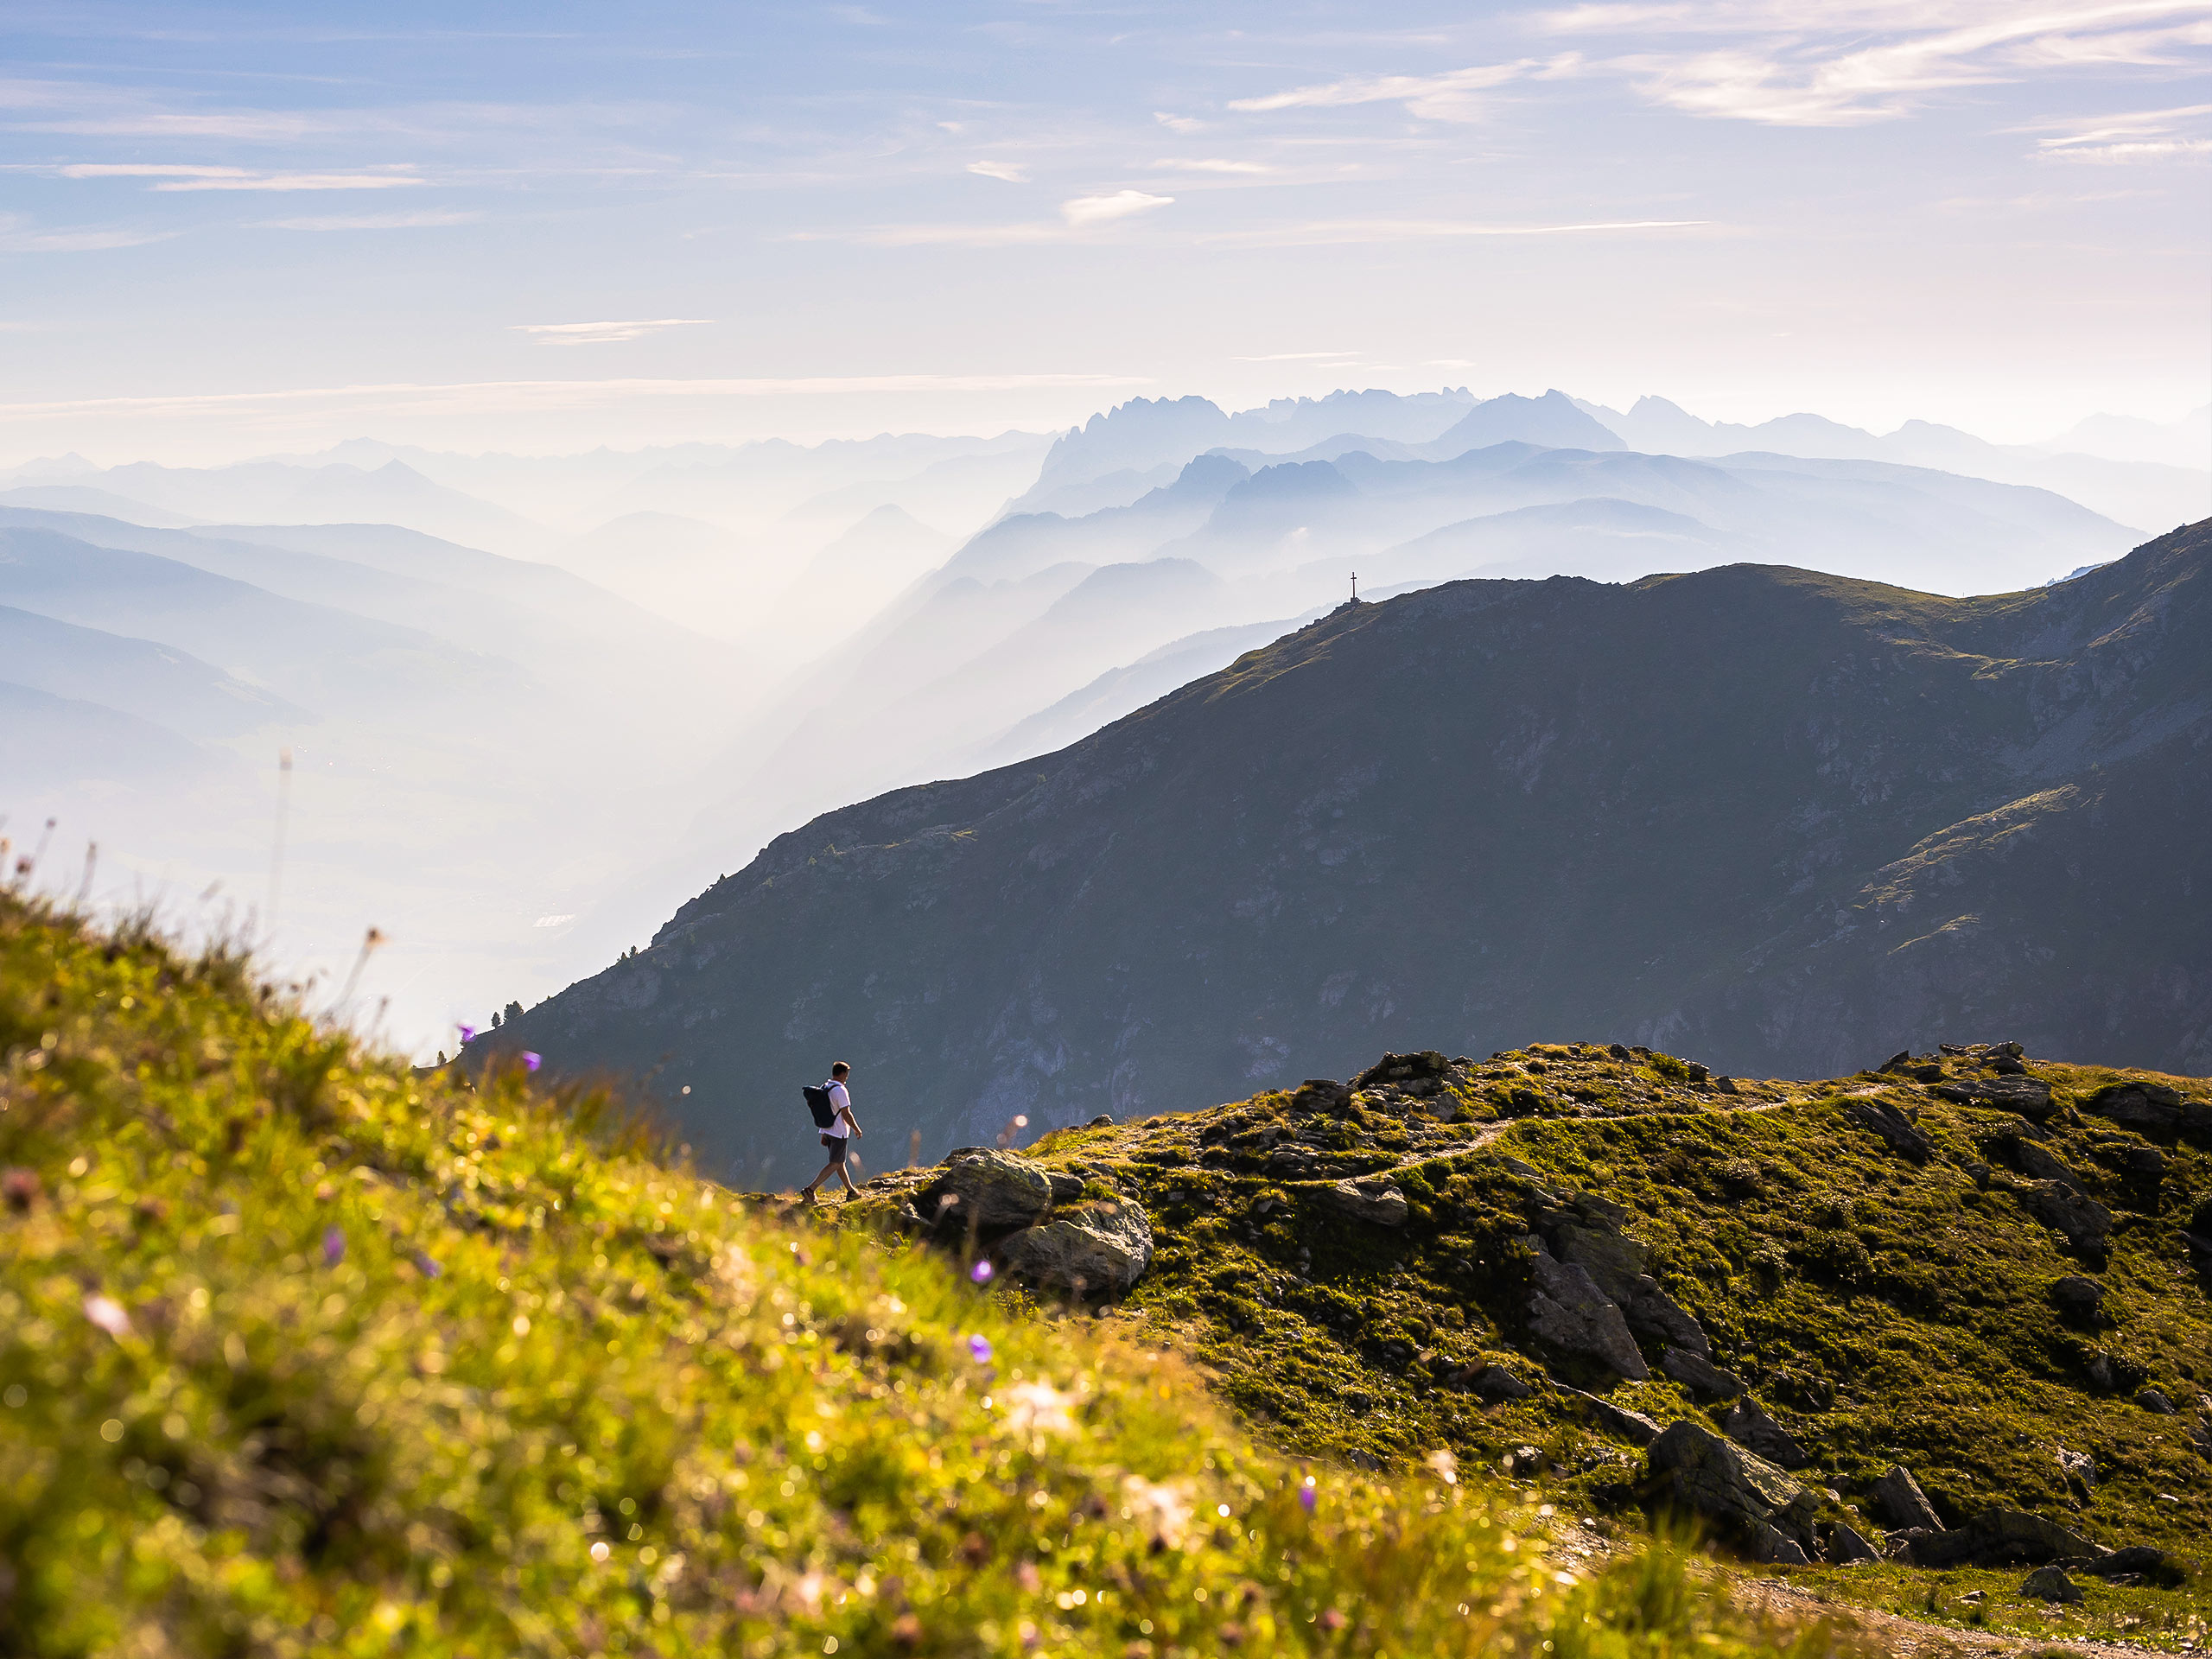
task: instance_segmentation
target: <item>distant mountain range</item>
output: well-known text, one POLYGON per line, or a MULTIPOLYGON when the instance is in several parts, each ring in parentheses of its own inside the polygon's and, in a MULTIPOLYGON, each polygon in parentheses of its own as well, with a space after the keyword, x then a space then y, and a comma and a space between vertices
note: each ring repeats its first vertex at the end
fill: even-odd
POLYGON ((645 950, 530 1010, 499 1033, 563 1067, 644 1076, 715 1166, 805 1147, 796 1087, 846 1057, 876 1146, 987 1140, 1018 1113, 1041 1125, 1224 1099, 1347 1071, 1382 1049, 1450 1045, 1478 1055, 1542 1033, 1647 1043, 1748 1075, 1825 1075, 1897 1048, 2001 1034, 2041 1055, 2101 1054, 2176 1072, 2212 1065, 2212 524, 2165 536, 2083 577, 2020 594, 1960 600, 1784 568, 1742 564, 1632 582, 1465 581, 1338 610, 1058 753, 958 781, 908 788, 814 819, 683 906, 645 950))

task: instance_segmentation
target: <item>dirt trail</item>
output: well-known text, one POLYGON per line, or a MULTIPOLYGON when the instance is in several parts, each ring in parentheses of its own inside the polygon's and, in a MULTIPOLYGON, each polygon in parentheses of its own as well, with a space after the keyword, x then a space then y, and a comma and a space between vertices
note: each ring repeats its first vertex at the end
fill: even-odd
POLYGON ((2145 1645, 2072 1638, 2060 1632, 2035 1637, 1998 1634, 1926 1623, 1827 1598, 1824 1592, 1783 1580, 1745 1579, 1737 1580, 1731 1590, 1741 1600, 1763 1605, 1778 1617, 1801 1623, 1826 1618, 1863 1632, 1883 1652, 1906 1659, 1950 1659, 1960 1655, 2079 1655, 2084 1659, 2143 1659, 2144 1655, 2167 1651, 2145 1645))

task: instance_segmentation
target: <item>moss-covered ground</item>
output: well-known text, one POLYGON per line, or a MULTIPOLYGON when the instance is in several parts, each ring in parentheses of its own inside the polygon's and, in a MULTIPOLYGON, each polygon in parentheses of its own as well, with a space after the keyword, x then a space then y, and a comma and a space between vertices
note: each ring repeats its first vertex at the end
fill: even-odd
POLYGON ((1103 1325, 973 1287, 938 1255, 754 1207, 656 1155, 595 1096, 537 1090, 524 1076, 423 1077, 284 1006, 232 955, 187 957, 133 931, 106 935, 0 896, 0 1653, 35 1655, 984 1655, 1522 1654, 1558 1659, 1835 1649, 1836 1637, 1732 1613, 1720 1582, 1662 1549, 1589 1566, 1544 1542, 1550 1522, 1518 1491, 1428 1462, 1376 1477, 1256 1443, 1143 1325, 1103 1325))
MULTIPOLYGON (((1192 1357, 1238 1411, 1285 1450, 1368 1467, 1396 1466, 1440 1444, 1469 1465, 1510 1472, 1595 1536, 1640 1536, 1649 1497, 1642 1452, 1601 1430, 1551 1378, 1582 1385, 1659 1421, 1722 1414, 1664 1376, 1613 1387, 1586 1361, 1543 1351, 1525 1330, 1532 1218, 1552 1195, 1587 1192, 1623 1206, 1656 1278, 1704 1325, 1715 1354, 1811 1454, 1800 1476, 1835 1519, 1878 1538, 1864 1488, 1893 1462, 1911 1469, 1948 1525, 2000 1505, 2053 1516, 2105 1547, 2150 1543, 2172 1553, 2186 1577, 2177 1587, 2087 1586, 2082 1605, 2047 1617, 2017 1595, 2021 1573, 1929 1574, 1886 1564, 1801 1570, 1837 1596, 1966 1627, 2101 1633, 2172 1648, 2205 1641, 2204 1540, 2212 1519, 2212 1308, 2183 1226, 2212 1192, 2212 1156, 2190 1133, 2138 1133, 2087 1107, 2113 1082, 2148 1079, 2197 1103, 2212 1099, 2206 1081, 2028 1059, 2024 1075, 2050 1085, 2053 1109, 2039 1132, 2011 1112, 1947 1099, 1936 1090, 1991 1075, 1973 1055, 1826 1082, 1732 1080, 1664 1054, 1574 1043, 1452 1063, 1435 1054, 1377 1067, 1333 1110, 1285 1091, 1202 1112, 1045 1135, 1027 1154, 1141 1200, 1152 1220, 1157 1254, 1119 1313, 1192 1357), (1993 1136, 2031 1138, 2116 1215, 2107 1262, 2086 1255, 2028 1211, 2032 1185, 1993 1157, 1993 1136), (1409 1213, 1398 1228, 1347 1218, 1326 1200, 1332 1181, 1379 1174, 1403 1191, 1409 1213), (1893 1151, 1853 1108, 1893 1104, 1929 1139, 1924 1159, 1893 1151), (2105 1286, 2104 1317, 2070 1323, 2052 1303, 2053 1283, 2079 1274, 2105 1286), (1465 1383, 1486 1362, 1535 1386, 1529 1399, 1491 1405, 1465 1383), (2094 1485, 2068 1479, 2060 1450, 2094 1460, 2094 1485), (2135 1402, 2148 1386, 2178 1408, 2169 1415, 2135 1402)), ((855 1212, 882 1212, 915 1177, 892 1176, 855 1212)))

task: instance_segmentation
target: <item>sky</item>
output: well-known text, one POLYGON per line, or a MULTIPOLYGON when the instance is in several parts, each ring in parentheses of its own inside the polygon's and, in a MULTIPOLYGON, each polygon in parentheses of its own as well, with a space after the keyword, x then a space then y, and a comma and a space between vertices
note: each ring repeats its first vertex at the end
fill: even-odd
POLYGON ((72 448, 99 461, 213 461, 367 436, 469 451, 1060 425, 1128 397, 1202 393, 1233 407, 1345 385, 1570 392, 1618 405, 1657 392, 1709 417, 1751 421, 1805 409, 1881 429, 1920 416, 2014 442, 2046 437, 2099 410, 2171 421, 2212 397, 2212 0, 1711 0, 1513 5, 1229 3, 622 4, 12 3, 0 20, 0 464, 72 448))

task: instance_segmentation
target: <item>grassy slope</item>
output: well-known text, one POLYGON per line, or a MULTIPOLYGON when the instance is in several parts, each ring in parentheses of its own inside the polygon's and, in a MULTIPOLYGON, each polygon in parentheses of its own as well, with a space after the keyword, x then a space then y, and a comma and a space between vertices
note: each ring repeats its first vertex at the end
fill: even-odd
POLYGON ((887 1252, 858 1232, 784 1225, 588 1123, 604 1102, 538 1096, 512 1074, 468 1090, 358 1049, 257 994, 236 960, 185 961, 143 938, 103 939, 0 899, 0 1653, 1099 1654, 1548 1652, 1556 1659, 1776 1647, 1658 1554, 1572 1582, 1510 1492, 1317 1470, 1310 1514, 1300 1470, 1214 1414, 1189 1372, 1159 1350, 976 1292, 929 1255, 887 1252))
MULTIPOLYGON (((1834 1082, 1745 1084, 1730 1097, 1666 1057, 1624 1062, 1583 1046, 1541 1046, 1453 1070, 1444 1090, 1421 1103, 1375 1089, 1334 1128, 1275 1094, 1205 1112, 1047 1135, 1030 1152, 1142 1199, 1153 1220, 1159 1253, 1128 1307, 1204 1362, 1224 1396, 1294 1452, 1385 1461, 1446 1444, 1471 1465, 1536 1447, 1547 1496, 1605 1530, 1634 1510, 1642 1454, 1599 1432, 1556 1390, 1496 1408, 1441 1381, 1467 1361, 1489 1359, 1541 1383, 1522 1325, 1533 1188, 1505 1160, 1533 1166, 1553 1188, 1586 1191, 1624 1205, 1662 1284, 1706 1325, 1716 1351, 1814 1454, 1802 1478, 1844 1494, 1828 1515, 1876 1532, 1851 1493, 1895 1460, 1906 1464, 1953 1523, 2000 1503, 2055 1515, 2106 1545, 2151 1541, 2197 1561, 2212 1516, 2212 1471, 2188 1435, 2193 1404, 2212 1384, 2212 1311, 2178 1232, 2192 1205, 2212 1192, 2212 1159, 2202 1147, 2170 1141, 2156 1192, 2125 1182, 2114 1165, 2143 1139, 2098 1116, 2061 1110, 2046 1146, 2124 1218, 2102 1278, 2117 1326, 2086 1334, 2062 1323, 2046 1297, 2054 1279, 2087 1269, 2025 1212, 1972 1137, 2021 1126, 2010 1114, 1945 1103, 1929 1086, 1869 1074, 1834 1082), (1393 1166, 1412 1211, 1401 1231, 1332 1217, 1306 1186, 1267 1173, 1269 1145, 1300 1126, 1322 1139, 1330 1178, 1393 1166), (1921 1166, 1893 1154, 1834 1103, 1847 1090, 1916 1112, 1937 1152, 1921 1166), (2094 1456, 2101 1480, 2087 1500, 2069 1494, 2055 1457, 2059 1446, 2094 1456), (2132 1403, 2145 1378, 2175 1399, 2183 1414, 2158 1416, 2132 1403), (2093 1388, 2085 1368, 2100 1351, 2120 1361, 2117 1389, 2093 1388)), ((2052 1618, 2016 1596, 2020 1573, 1918 1573, 1889 1567, 1806 1571, 1843 1598, 2002 1628, 2094 1630, 2169 1645, 2204 1638, 2202 1594, 2089 1586, 2084 1608, 2052 1618), (1991 1599, 1980 1609, 1956 1599, 1975 1587, 1991 1599)), ((1660 1421, 1709 1412, 1657 1371, 1609 1395, 1660 1421)), ((2065 1103, 2133 1071, 2031 1063, 2065 1103)), ((2164 1079, 2201 1100, 2212 1096, 2206 1080, 2164 1079)), ((887 1202, 910 1177, 891 1177, 865 1210, 887 1202)), ((1559 1373, 1587 1387, 1604 1383, 1569 1362, 1559 1373)))

